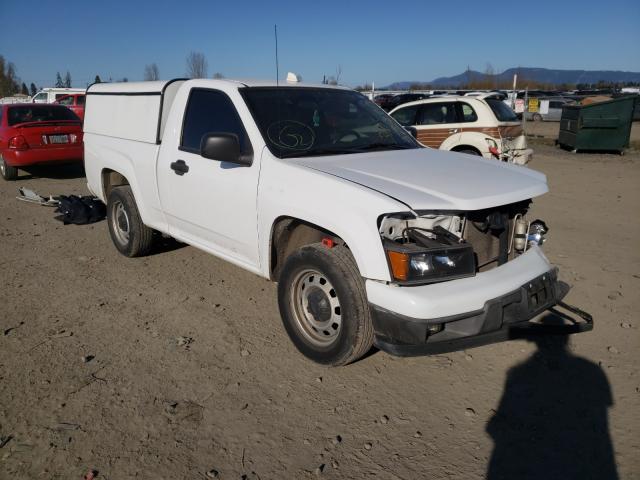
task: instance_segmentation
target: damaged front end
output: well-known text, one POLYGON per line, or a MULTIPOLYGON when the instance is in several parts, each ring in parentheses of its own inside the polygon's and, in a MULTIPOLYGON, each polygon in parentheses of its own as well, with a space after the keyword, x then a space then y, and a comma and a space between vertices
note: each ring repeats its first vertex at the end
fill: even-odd
POLYGON ((543 245, 548 228, 542 220, 529 221, 526 216, 530 201, 525 201, 492 209, 464 212, 421 212, 390 214, 381 218, 379 230, 388 258, 394 280, 402 284, 428 283, 459 278, 495 268, 523 253, 532 246, 543 245), (431 256, 429 262, 421 264, 416 263, 426 255, 431 256))
POLYGON ((570 287, 557 279, 557 269, 551 266, 539 248, 544 242, 548 230, 544 221, 527 219, 530 200, 490 209, 464 212, 416 212, 389 214, 380 218, 379 231, 393 281, 383 286, 378 282, 368 281, 367 287, 378 348, 397 355, 415 355, 451 351, 536 333, 575 333, 592 329, 593 321, 589 314, 562 302, 570 287), (547 310, 564 321, 551 327, 547 323, 530 321, 547 310))

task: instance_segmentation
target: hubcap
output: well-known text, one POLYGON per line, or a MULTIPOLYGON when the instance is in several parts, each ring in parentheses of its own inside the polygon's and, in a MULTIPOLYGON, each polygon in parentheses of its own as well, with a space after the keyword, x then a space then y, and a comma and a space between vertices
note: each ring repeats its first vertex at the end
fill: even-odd
POLYGON ((317 346, 326 347, 335 341, 340 333, 342 320, 340 303, 336 291, 325 275, 313 270, 304 270, 298 274, 294 280, 291 291, 291 305, 295 320, 299 330, 310 343, 317 346))
POLYGON ((128 244, 130 233, 130 225, 128 215, 122 202, 115 202, 113 206, 112 224, 113 230, 118 241, 120 244, 124 245, 128 244))

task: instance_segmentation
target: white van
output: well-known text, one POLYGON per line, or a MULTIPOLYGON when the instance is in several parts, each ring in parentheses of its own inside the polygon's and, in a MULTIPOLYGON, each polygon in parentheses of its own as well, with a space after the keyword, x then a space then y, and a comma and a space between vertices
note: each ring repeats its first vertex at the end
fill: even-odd
POLYGON ((44 88, 32 98, 32 103, 52 103, 56 101, 60 98, 66 95, 76 93, 84 93, 87 89, 77 88, 44 88))

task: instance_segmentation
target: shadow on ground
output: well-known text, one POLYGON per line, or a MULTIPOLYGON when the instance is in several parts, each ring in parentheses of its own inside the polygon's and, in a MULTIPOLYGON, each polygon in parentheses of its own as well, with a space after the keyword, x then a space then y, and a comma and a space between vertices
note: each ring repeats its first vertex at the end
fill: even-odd
POLYGON ((151 256, 165 253, 180 249, 189 246, 186 244, 178 241, 171 237, 163 235, 158 232, 155 232, 152 246, 150 251, 146 256, 151 256))
MULTIPOLYGON (((611 388, 604 372, 598 365, 572 354, 568 348, 568 336, 545 335, 530 338, 538 347, 537 351, 524 362, 510 369, 498 409, 486 427, 495 444, 487 470, 487 480, 510 479, 529 480, 618 479, 608 424, 607 410, 613 405, 611 388)), ((563 321, 551 313, 541 321, 548 324, 557 324, 563 321)))
POLYGON ((21 181, 36 178, 63 179, 73 179, 85 177, 85 171, 82 163, 72 163, 68 164, 59 164, 43 165, 27 167, 20 167, 20 175, 16 181, 21 181))

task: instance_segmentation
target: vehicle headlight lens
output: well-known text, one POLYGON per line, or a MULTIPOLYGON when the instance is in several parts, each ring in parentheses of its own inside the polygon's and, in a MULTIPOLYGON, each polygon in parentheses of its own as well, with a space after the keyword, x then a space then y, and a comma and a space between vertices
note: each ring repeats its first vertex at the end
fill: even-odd
POLYGON ((443 248, 418 249, 394 245, 386 250, 393 279, 400 282, 425 283, 447 280, 475 275, 475 257, 471 245, 448 246, 443 248))

